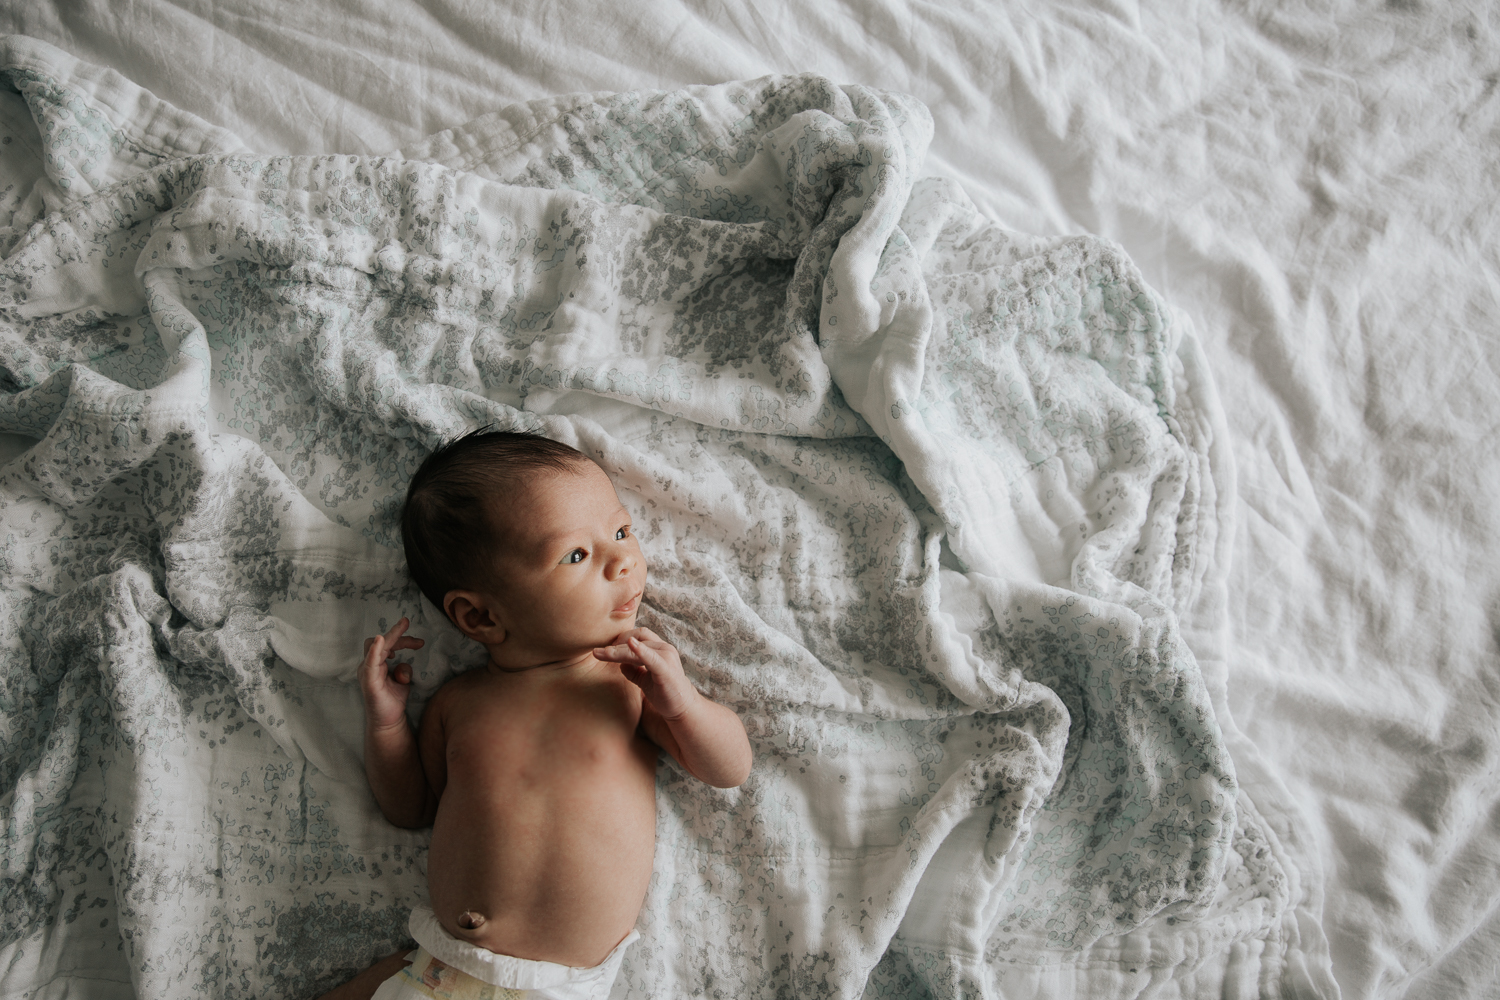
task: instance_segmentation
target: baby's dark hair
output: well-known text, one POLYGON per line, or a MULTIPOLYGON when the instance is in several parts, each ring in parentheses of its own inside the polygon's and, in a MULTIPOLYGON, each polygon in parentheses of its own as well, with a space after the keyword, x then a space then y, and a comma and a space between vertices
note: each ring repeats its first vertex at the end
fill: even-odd
POLYGON ((425 459, 409 483, 402 518, 402 537, 410 574, 425 596, 441 610, 446 593, 455 589, 474 589, 488 582, 484 557, 505 543, 496 508, 518 492, 534 473, 542 470, 573 471, 588 457, 567 445, 534 434, 479 430, 445 444, 425 459))

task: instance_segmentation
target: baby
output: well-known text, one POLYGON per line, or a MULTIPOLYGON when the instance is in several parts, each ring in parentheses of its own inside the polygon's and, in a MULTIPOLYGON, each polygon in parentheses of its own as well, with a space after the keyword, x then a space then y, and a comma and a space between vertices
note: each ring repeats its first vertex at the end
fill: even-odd
POLYGON ((655 838, 655 770, 661 748, 697 778, 718 787, 737 787, 748 775, 753 758, 744 727, 735 713, 703 696, 687 681, 675 648, 636 622, 647 574, 646 562, 610 480, 596 464, 572 448, 531 434, 484 433, 468 435, 430 455, 410 483, 403 518, 403 539, 411 573, 425 595, 464 633, 488 649, 488 664, 449 680, 429 701, 416 734, 405 717, 411 667, 387 661, 401 650, 421 648, 404 618, 384 635, 368 639, 359 677, 366 707, 365 764, 369 783, 386 818, 402 828, 433 827, 427 872, 431 905, 413 910, 409 929, 421 948, 407 967, 381 984, 375 997, 468 996, 605 997, 611 989, 649 883, 655 838))

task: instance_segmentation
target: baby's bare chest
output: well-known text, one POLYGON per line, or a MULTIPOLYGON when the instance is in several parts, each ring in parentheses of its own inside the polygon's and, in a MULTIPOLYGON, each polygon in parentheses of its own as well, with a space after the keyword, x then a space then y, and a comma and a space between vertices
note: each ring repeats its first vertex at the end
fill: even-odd
POLYGON ((481 691, 454 701, 445 720, 445 753, 450 787, 457 784, 517 795, 533 792, 547 795, 588 794, 606 788, 611 798, 626 789, 653 796, 657 748, 639 732, 640 697, 616 685, 595 685, 583 688, 508 696, 506 691, 481 691))

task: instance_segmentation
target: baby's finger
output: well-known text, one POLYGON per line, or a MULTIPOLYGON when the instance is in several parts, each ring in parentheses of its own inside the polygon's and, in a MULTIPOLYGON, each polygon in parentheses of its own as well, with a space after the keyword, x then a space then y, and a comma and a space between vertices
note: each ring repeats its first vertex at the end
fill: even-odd
POLYGON ((626 663, 639 663, 639 658, 628 645, 613 645, 611 646, 595 648, 592 653, 596 658, 607 662, 626 663))
POLYGON ((403 616, 384 636, 386 643, 393 646, 401 637, 409 625, 409 619, 403 616))
POLYGON ((358 670, 359 680, 362 688, 368 691, 380 684, 384 669, 383 640, 377 637, 366 640, 365 653, 358 670))
POLYGON ((425 641, 419 638, 404 636, 389 646, 387 655, 389 656, 400 650, 411 649, 413 650, 420 649, 425 645, 425 641))
POLYGON ((612 644, 619 645, 623 645, 632 637, 637 637, 647 641, 660 641, 659 637, 649 629, 644 627, 636 627, 622 632, 613 638, 612 644))
MULTIPOLYGON (((634 636, 629 636, 626 641, 629 648, 635 656, 636 661, 649 668, 657 670, 663 669, 666 665, 666 661, 661 651, 654 645, 634 636)), ((655 641, 660 644, 660 639, 655 641)))

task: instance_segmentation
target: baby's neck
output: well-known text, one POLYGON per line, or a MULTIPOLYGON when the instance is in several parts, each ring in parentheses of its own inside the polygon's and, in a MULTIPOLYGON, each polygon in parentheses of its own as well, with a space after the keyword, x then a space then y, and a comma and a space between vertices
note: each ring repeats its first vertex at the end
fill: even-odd
POLYGON ((519 676, 524 675, 535 678, 572 676, 593 670, 602 662, 594 657, 591 649, 575 655, 552 661, 531 662, 523 661, 517 662, 496 656, 492 650, 486 668, 490 672, 507 676, 519 676))

